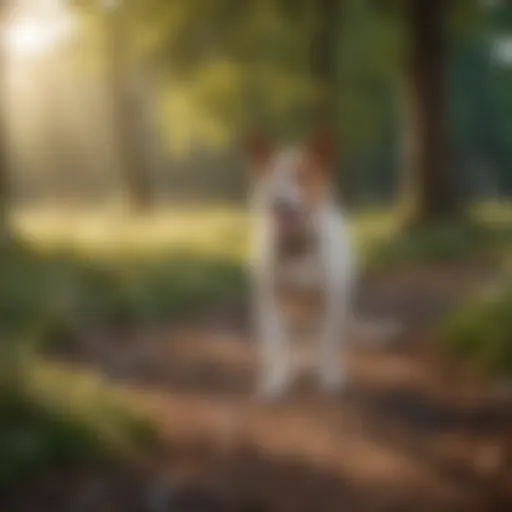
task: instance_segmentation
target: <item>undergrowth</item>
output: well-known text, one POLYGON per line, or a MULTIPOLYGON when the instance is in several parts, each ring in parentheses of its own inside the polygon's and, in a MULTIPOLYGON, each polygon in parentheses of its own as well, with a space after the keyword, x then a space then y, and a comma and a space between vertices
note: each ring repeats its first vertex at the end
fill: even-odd
POLYGON ((483 370, 493 376, 512 378, 512 282, 505 280, 496 290, 470 298, 466 303, 447 317, 440 327, 441 348, 448 356, 467 362, 483 370))
POLYGON ((0 493, 9 492, 15 485, 26 482, 50 468, 115 464, 149 446, 155 439, 149 418, 98 377, 83 370, 67 368, 34 356, 28 358, 26 354, 16 362, 4 359, 0 375, 0 493))

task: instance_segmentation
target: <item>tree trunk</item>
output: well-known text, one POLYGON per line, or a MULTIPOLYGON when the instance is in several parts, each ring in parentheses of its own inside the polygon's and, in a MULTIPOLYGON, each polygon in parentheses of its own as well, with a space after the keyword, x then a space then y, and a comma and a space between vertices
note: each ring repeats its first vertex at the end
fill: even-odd
POLYGON ((410 59, 406 70, 404 100, 404 178, 401 205, 401 214, 406 228, 454 218, 458 212, 458 202, 455 191, 455 176, 451 154, 451 146, 447 115, 447 86, 445 72, 446 40, 444 23, 447 9, 446 0, 409 0, 407 10, 410 33, 410 59))
POLYGON ((320 89, 320 96, 316 110, 314 115, 316 122, 326 125, 334 129, 335 123, 335 112, 333 108, 337 107, 336 97, 338 80, 337 63, 338 22, 339 20, 341 0, 317 0, 318 10, 318 25, 316 33, 312 43, 312 62, 313 72, 320 89))
POLYGON ((335 156, 336 181, 341 185, 341 196, 346 204, 352 197, 352 182, 347 168, 341 166, 340 140, 341 136, 338 123, 339 107, 338 97, 339 93, 338 56, 341 15, 343 0, 317 0, 318 23, 317 30, 312 42, 312 70, 320 89, 320 94, 313 116, 313 123, 317 126, 323 126, 334 134, 334 138, 337 145, 335 156))
POLYGON ((128 42, 125 32, 125 21, 122 11, 122 6, 108 10, 106 14, 107 60, 109 85, 113 107, 114 134, 117 154, 129 208, 134 212, 139 213, 146 211, 152 206, 153 200, 150 184, 146 172, 146 164, 141 145, 142 143, 137 124, 137 101, 131 68, 130 57, 126 46, 128 42))

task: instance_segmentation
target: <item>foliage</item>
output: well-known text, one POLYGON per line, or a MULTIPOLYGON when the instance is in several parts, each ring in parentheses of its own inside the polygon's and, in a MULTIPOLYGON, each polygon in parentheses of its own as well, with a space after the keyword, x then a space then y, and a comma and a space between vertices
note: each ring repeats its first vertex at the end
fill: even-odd
POLYGON ((448 354, 468 361, 496 375, 512 377, 512 287, 510 281, 505 280, 505 283, 500 283, 498 290, 494 290, 482 296, 472 297, 465 305, 447 317, 441 328, 442 349, 448 354))
MULTIPOLYGON (((111 15, 121 17, 130 36, 124 43, 130 46, 133 59, 148 72, 156 75, 163 105, 161 122, 168 128, 169 138, 175 148, 197 139, 220 143, 236 139, 242 129, 256 125, 280 138, 295 139, 304 136, 312 103, 319 91, 311 73, 312 40, 319 20, 316 3, 306 1, 264 0, 257 2, 218 0, 211 2, 164 0, 134 0, 121 3, 111 15)), ((344 145, 350 149, 373 140, 380 124, 375 122, 375 114, 380 117, 382 99, 375 91, 396 81, 404 45, 402 21, 395 11, 383 15, 369 1, 347 0, 342 8, 344 21, 340 20, 340 80, 341 119, 350 120, 346 127, 344 145)), ((107 14, 94 7, 94 2, 82 1, 82 11, 90 18, 95 11, 98 21, 107 14)), ((98 32, 88 27, 90 33, 98 32)))
POLYGON ((404 232, 393 227, 395 224, 392 218, 383 216, 382 213, 362 216, 359 222, 359 230, 363 234, 359 238, 369 268, 388 268, 411 263, 429 263, 463 261, 469 258, 480 257, 488 258, 492 261, 504 261, 512 249, 512 210, 508 204, 488 203, 473 209, 465 220, 428 227, 417 230, 404 232), (380 216, 381 222, 376 221, 380 216))
MULTIPOLYGON (((33 252, 22 246, 15 246, 3 251, 0 263, 0 276, 3 284, 0 297, 0 492, 8 491, 14 483, 23 482, 28 478, 57 465, 109 463, 118 461, 152 441, 153 435, 150 420, 99 378, 78 368, 68 368, 51 363, 41 356, 51 345, 77 336, 86 319, 84 310, 76 309, 80 302, 74 299, 73 291, 79 274, 85 278, 79 265, 60 258, 54 259, 33 252)), ((93 300, 101 299, 100 293, 93 300)))
MULTIPOLYGON (((285 142, 301 140, 311 128, 307 113, 319 90, 311 75, 311 37, 318 23, 315 2, 282 0, 219 0, 205 1, 157 0, 125 0, 109 15, 119 17, 125 27, 125 47, 131 58, 134 82, 142 76, 149 85, 142 85, 134 102, 139 104, 140 120, 151 112, 150 130, 144 121, 136 124, 137 134, 147 154, 148 179, 158 193, 174 199, 198 190, 210 199, 241 198, 241 162, 214 163, 214 151, 225 156, 227 144, 235 146, 246 130, 256 126, 285 142)), ((343 0, 343 11, 339 26, 339 111, 336 116, 340 127, 343 174, 351 177, 346 187, 358 202, 391 200, 399 189, 401 164, 398 158, 402 140, 403 73, 408 47, 402 0, 343 0)), ((85 53, 101 72, 105 70, 105 12, 96 0, 68 0, 72 4, 79 4, 82 29, 67 49, 67 74, 74 77, 52 101, 40 100, 51 107, 37 126, 16 150, 22 157, 16 178, 30 197, 57 197, 67 181, 65 192, 83 198, 87 190, 93 198, 115 194, 120 174, 112 154, 112 123, 103 75, 83 77, 85 53), (80 120, 81 129, 65 129, 72 115, 80 120), (61 154, 62 145, 74 149, 71 163, 61 154), (53 124, 61 119, 65 131, 51 136, 53 124), (60 148, 47 157, 48 147, 60 148), (65 102, 64 90, 73 92, 65 102)), ((494 42, 506 33, 511 11, 506 2, 487 3, 457 0, 447 20, 450 35, 449 48, 450 101, 460 194, 488 195, 507 194, 511 189, 510 154, 510 67, 495 61, 492 50, 494 42)), ((39 114, 28 116, 19 104, 16 108, 16 124, 29 125, 39 114)), ((32 81, 39 91, 28 91, 36 97, 48 88, 36 73, 32 81)))
MULTIPOLYGON (((302 135, 297 129, 304 129, 299 120, 315 92, 308 70, 309 46, 313 26, 311 7, 305 1, 297 2, 293 19, 288 18, 285 10, 279 2, 264 0, 260 2, 236 2, 225 0, 199 7, 192 2, 186 6, 175 2, 166 9, 174 24, 175 31, 161 30, 166 39, 155 46, 156 53, 164 51, 168 64, 168 80, 162 81, 166 119, 179 119, 180 123, 171 134, 172 140, 179 143, 179 137, 222 142, 235 139, 241 131, 254 124, 278 137, 302 135)), ((146 8, 158 11, 159 0, 154 0, 146 8)))
POLYGON ((430 263, 439 262, 457 261, 473 254, 480 249, 485 248, 491 250, 495 249, 496 234, 468 223, 451 223, 398 234, 387 240, 378 242, 369 249, 371 262, 381 267, 394 266, 410 262, 426 262, 430 263))
POLYGON ((206 259, 192 255, 168 255, 164 253, 156 260, 127 259, 123 261, 102 260, 88 261, 80 257, 48 256, 45 261, 32 256, 22 263, 11 264, 5 287, 0 295, 0 327, 3 333, 14 339, 19 337, 29 339, 37 344, 55 340, 72 341, 83 331, 95 326, 162 322, 201 308, 222 297, 227 300, 239 296, 244 277, 241 265, 220 259, 206 259))
POLYGON ((464 192, 474 195, 483 194, 493 194, 499 191, 506 194, 510 192, 510 161, 511 135, 510 114, 512 106, 510 91, 510 85, 512 78, 512 68, 497 59, 495 49, 512 10, 503 4, 481 10, 478 24, 466 22, 472 28, 454 42, 451 61, 452 119, 456 144, 461 156, 461 163, 466 169, 465 175, 466 181, 460 180, 464 192))
POLYGON ((108 385, 95 376, 75 369, 68 369, 47 363, 40 359, 19 353, 17 363, 13 368, 13 357, 8 359, 10 366, 6 366, 4 346, 2 350, 2 367, 0 371, 0 492, 5 492, 15 483, 21 482, 53 466, 85 465, 113 463, 153 442, 154 436, 149 420, 110 389, 108 385))

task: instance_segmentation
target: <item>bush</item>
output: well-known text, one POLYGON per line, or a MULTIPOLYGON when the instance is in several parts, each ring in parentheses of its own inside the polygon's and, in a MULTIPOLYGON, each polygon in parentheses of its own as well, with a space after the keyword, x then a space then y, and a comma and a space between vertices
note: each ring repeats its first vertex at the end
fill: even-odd
POLYGON ((43 255, 23 250, 18 255, 0 260, 0 277, 3 286, 0 290, 0 334, 13 339, 33 339, 38 337, 52 343, 56 340, 73 338, 85 327, 150 322, 169 321, 177 316, 215 303, 219 300, 228 300, 240 297, 246 286, 246 277, 241 263, 219 258, 209 258, 193 255, 164 254, 143 258, 88 259, 72 253, 43 255))
POLYGON ((387 239, 374 242, 368 249, 368 257, 370 266, 387 267, 410 263, 428 263, 461 261, 476 253, 480 253, 485 250, 495 250, 498 243, 497 234, 476 224, 455 223, 442 225, 394 235, 387 239))
POLYGON ((512 377, 512 287, 504 286, 499 291, 472 299, 464 306, 450 315, 441 326, 442 349, 452 356, 460 357, 500 377, 512 377))
POLYGON ((48 347, 77 336, 82 328, 89 323, 112 322, 118 319, 121 311, 137 307, 125 291, 121 273, 103 263, 82 260, 72 255, 43 255, 19 247, 3 254, 0 263, 0 277, 2 284, 0 291, 0 493, 53 465, 71 464, 84 465, 114 461, 152 440, 151 421, 138 413, 107 384, 94 375, 77 368, 58 366, 42 358, 48 347))
POLYGON ((153 434, 149 420, 137 412, 94 375, 55 366, 37 359, 18 363, 14 372, 12 367, 0 374, 0 492, 5 492, 15 483, 22 482, 51 466, 78 464, 82 465, 113 462, 153 441, 153 434))

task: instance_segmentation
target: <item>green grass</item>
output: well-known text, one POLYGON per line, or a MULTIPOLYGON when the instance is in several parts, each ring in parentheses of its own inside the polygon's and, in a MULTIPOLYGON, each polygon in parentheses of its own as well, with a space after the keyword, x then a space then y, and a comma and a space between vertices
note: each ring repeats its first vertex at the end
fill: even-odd
POLYGON ((25 211, 14 215, 13 222, 23 238, 42 251, 64 250, 91 258, 138 259, 164 257, 170 255, 194 255, 209 259, 216 258, 239 260, 245 256, 247 250, 248 232, 250 225, 248 213, 242 209, 210 206, 212 207, 170 209, 157 212, 149 216, 137 218, 119 214, 105 213, 54 211, 25 211))
MULTIPOLYGON (((150 216, 138 218, 99 212, 95 214, 88 213, 55 211, 25 211, 14 216, 14 223, 24 237, 41 250, 50 251, 61 248, 90 257, 111 257, 115 259, 155 257, 169 255, 190 255, 210 259, 219 258, 240 261, 246 257, 251 225, 247 211, 232 207, 208 206, 203 208, 173 209, 162 210, 150 216)), ((354 234, 363 253, 367 255, 372 247, 380 247, 397 242, 404 248, 404 258, 417 258, 423 254, 427 257, 457 252, 456 247, 460 248, 459 252, 472 248, 465 245, 485 231, 495 240, 499 237, 509 242, 512 238, 512 203, 488 203, 473 207, 470 213, 469 222, 463 225, 455 224, 432 229, 413 235, 405 236, 395 232, 392 214, 387 210, 379 209, 357 213, 352 217, 354 234), (415 246, 408 255, 405 247, 410 245, 415 246), (451 249, 448 242, 452 237, 451 249)))

